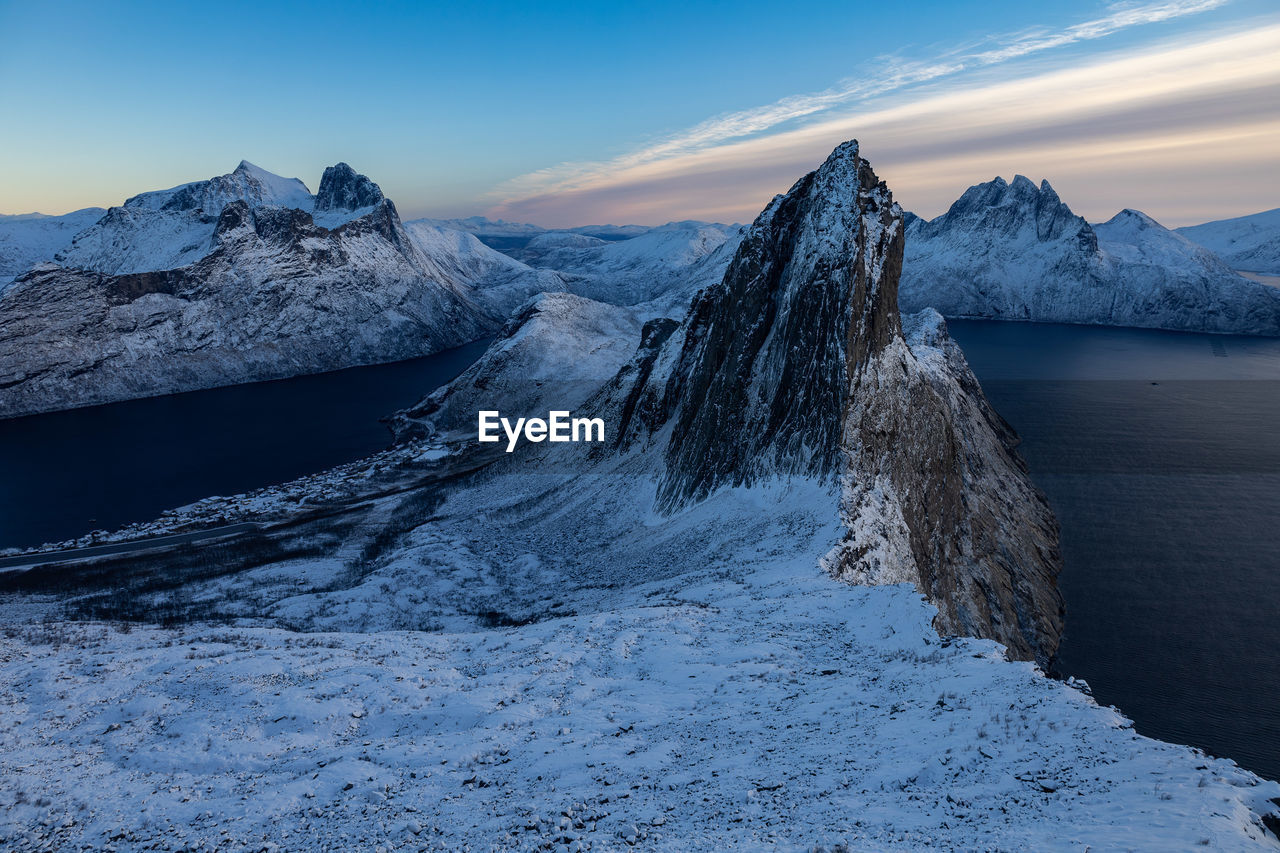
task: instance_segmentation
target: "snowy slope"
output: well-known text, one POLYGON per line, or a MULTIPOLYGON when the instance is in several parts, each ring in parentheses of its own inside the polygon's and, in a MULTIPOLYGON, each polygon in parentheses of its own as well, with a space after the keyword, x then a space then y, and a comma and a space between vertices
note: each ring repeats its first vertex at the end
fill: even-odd
POLYGON ((1280 208, 1255 214, 1175 229, 1183 236, 1211 250, 1234 268, 1253 272, 1280 275, 1280 208))
POLYGON ((475 300, 499 317, 506 317, 532 295, 543 292, 562 292, 569 289, 563 277, 552 271, 535 269, 487 246, 471 233, 433 225, 424 219, 405 223, 405 229, 437 275, 450 280, 467 283, 475 300))
POLYGON ((1131 326, 1247 334, 1280 335, 1280 291, 1241 278, 1207 252, 1136 211, 1123 211, 1105 225, 1092 226, 1071 212, 1046 181, 1038 187, 1022 175, 1009 184, 1000 179, 969 188, 944 215, 928 222, 914 217, 909 221, 900 299, 906 313, 930 306, 947 316, 1131 326))
POLYGON ((0 846, 13 849, 219 845, 231 850, 343 848, 689 850, 834 848, 875 851, 931 849, 1276 850, 1258 820, 1280 787, 1194 750, 1142 738, 1119 713, 1024 663, 1009 663, 991 641, 940 640, 930 625, 934 612, 910 586, 855 587, 825 577, 817 563, 838 536, 829 492, 812 486, 726 491, 675 518, 652 518, 653 483, 612 474, 556 490, 557 481, 505 475, 458 491, 353 579, 347 555, 274 564, 155 598, 158 608, 205 600, 239 613, 237 622, 172 628, 58 621, 37 602, 4 601, 0 678, 9 687, 0 721, 0 767, 13 795, 0 817, 0 846))
POLYGON ((98 220, 106 212, 100 208, 87 208, 58 216, 48 216, 40 214, 0 215, 0 292, 15 277, 38 262, 51 260, 58 251, 68 244, 75 235, 98 220))
POLYGON ((541 293, 520 306, 482 357, 450 384, 434 392, 409 409, 395 414, 391 426, 401 441, 410 437, 447 435, 454 438, 472 438, 477 428, 477 411, 498 410, 515 413, 547 412, 552 409, 575 411, 634 356, 642 322, 634 311, 565 293, 541 293))

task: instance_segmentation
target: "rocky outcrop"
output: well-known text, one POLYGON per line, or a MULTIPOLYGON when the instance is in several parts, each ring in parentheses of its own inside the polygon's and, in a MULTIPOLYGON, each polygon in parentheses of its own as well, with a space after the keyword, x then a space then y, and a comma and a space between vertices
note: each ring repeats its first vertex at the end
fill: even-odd
POLYGON ((1019 175, 1010 184, 999 178, 970 188, 943 215, 929 222, 909 215, 900 300, 905 312, 932 307, 947 316, 1127 326, 1244 334, 1280 335, 1280 290, 1243 279, 1212 254, 1137 211, 1125 210, 1105 224, 1093 226, 1072 212, 1045 180, 1038 186, 1019 175))
POLYGON ((353 211, 372 206, 382 201, 384 197, 378 185, 367 177, 358 173, 344 162, 325 168, 315 199, 314 210, 319 211, 342 210, 353 211))
MULTIPOLYGON (((827 559, 833 574, 869 583, 913 581, 939 608, 940 630, 999 639, 1015 657, 1051 660, 1062 629, 1056 523, 1016 454, 1013 432, 989 407, 960 352, 928 318, 912 319, 916 349, 903 338, 896 298, 905 236, 901 211, 852 142, 838 147, 824 164, 770 204, 748 231, 721 284, 702 292, 694 303, 663 396, 670 407, 671 428, 659 501, 670 510, 725 485, 748 485, 768 478, 796 475, 838 480, 846 537, 827 559)), ((1040 221, 1048 232, 1072 225, 1058 209, 1046 208, 1040 221)))
MULTIPOLYGON (((744 235, 721 281, 699 292, 683 321, 660 317, 645 322, 632 356, 610 379, 594 374, 601 387, 580 409, 605 419, 608 440, 587 450, 566 445, 529 447, 519 464, 551 458, 565 472, 564 463, 645 468, 656 481, 656 509, 670 516, 683 513, 724 487, 752 487, 795 477, 827 484, 843 533, 824 562, 833 575, 865 584, 912 582, 938 606, 938 630, 993 638, 1005 644, 1012 657, 1050 662, 1062 628, 1056 522, 1016 453, 1016 435, 992 410, 936 312, 900 320, 897 297, 904 233, 903 214, 852 141, 837 148, 824 164, 771 203, 744 235)), ((492 388, 513 375, 498 362, 521 336, 522 322, 495 342, 488 370, 437 393, 419 417, 448 411, 450 396, 473 401, 475 387, 492 388)), ((559 326, 558 335, 601 326, 581 309, 559 326)), ((579 362, 598 341, 560 359, 579 362)))

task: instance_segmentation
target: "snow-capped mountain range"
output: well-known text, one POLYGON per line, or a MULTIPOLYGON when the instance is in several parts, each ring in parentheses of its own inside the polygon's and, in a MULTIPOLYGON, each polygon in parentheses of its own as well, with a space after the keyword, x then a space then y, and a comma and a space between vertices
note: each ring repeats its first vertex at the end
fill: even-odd
MULTIPOLYGON (((610 304, 634 307, 637 319, 684 317, 693 293, 720 280, 746 232, 741 226, 679 221, 655 228, 607 225, 558 230, 482 218, 402 221, 377 184, 342 162, 326 170, 315 195, 299 179, 283 178, 245 161, 227 175, 137 195, 102 215, 93 208, 58 217, 0 217, 0 417, 414 357, 493 333, 530 295, 563 291, 610 304), (253 246, 233 234, 246 223, 257 241, 253 246)), ((1243 279, 1188 235, 1223 247, 1233 258, 1263 269, 1275 244, 1276 212, 1171 232, 1138 211, 1127 210, 1096 227, 1075 216, 1045 181, 1038 187, 1022 177, 973 186, 942 216, 927 223, 908 214, 901 298, 905 312, 932 307, 949 316, 1124 325, 1237 333, 1280 334, 1280 290, 1243 279)))
POLYGON ((904 311, 933 307, 946 316, 1127 326, 1244 334, 1280 335, 1280 290, 1242 278, 1213 253, 1137 211, 1126 210, 1097 227, 1074 214, 1045 180, 1038 186, 1022 175, 1007 183, 1001 178, 969 188, 945 214, 930 221, 909 217, 901 296, 904 311))
MULTIPOLYGON (((14 269, 33 259, 49 260, 26 271, 0 298, 0 418, 414 357, 485 337, 534 293, 571 292, 614 303, 638 306, 639 315, 682 314, 690 295, 728 261, 716 253, 734 229, 700 223, 677 223, 630 240, 612 242, 584 235, 568 235, 589 244, 574 252, 560 251, 557 269, 531 266, 486 246, 474 234, 421 220, 404 224, 377 184, 342 162, 326 169, 314 196, 304 184, 243 162, 228 175, 135 196, 97 218, 92 210, 55 218, 21 217, 0 225, 0 234, 12 235, 14 269)), ((605 233, 637 233, 643 229, 606 227, 605 233)), ((548 242, 567 235, 542 231, 548 242)))
POLYGON ((1255 214, 1176 229, 1179 234, 1213 251, 1235 269, 1280 276, 1280 207, 1255 214))

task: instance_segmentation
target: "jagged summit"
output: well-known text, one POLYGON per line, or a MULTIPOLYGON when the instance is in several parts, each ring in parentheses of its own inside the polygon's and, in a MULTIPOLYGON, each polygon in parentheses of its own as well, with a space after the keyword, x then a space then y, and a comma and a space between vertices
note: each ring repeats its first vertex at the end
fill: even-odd
POLYGON ((895 285, 901 262, 903 229, 900 209, 852 141, 839 145, 819 169, 799 180, 785 196, 776 197, 749 228, 721 283, 703 292, 694 303, 668 398, 679 401, 662 495, 669 504, 702 497, 721 484, 745 484, 764 472, 828 475, 834 471, 839 447, 840 420, 852 370, 882 349, 899 328, 895 285))
POLYGON ((1075 237, 1087 246, 1091 239, 1086 220, 1072 213, 1046 179, 1038 185, 1019 173, 1010 184, 998 176, 990 181, 972 186, 957 199, 943 216, 927 222, 919 219, 919 226, 926 235, 942 230, 995 231, 1005 237, 1028 237, 1040 242, 1048 242, 1067 236, 1075 237))
MULTIPOLYGON (((598 459, 634 460, 653 467, 658 514, 670 517, 688 512, 723 489, 798 479, 825 485, 845 534, 824 561, 833 575, 867 584, 912 582, 938 606, 940 630, 999 639, 1020 659, 1051 660, 1061 631, 1061 600, 1054 585, 1060 562, 1055 521, 1014 450, 1017 438, 989 406, 961 353, 934 312, 910 318, 911 340, 905 339, 896 301, 905 230, 903 213, 853 142, 842 143, 819 168, 774 199, 745 232, 721 280, 699 292, 683 322, 661 317, 645 323, 634 355, 583 409, 601 413, 614 435, 598 459)), ((504 378, 502 362, 494 359, 483 387, 498 387, 504 378)), ((517 326, 493 345, 500 350, 521 333, 517 326)), ((448 391, 435 402, 445 408, 448 391)))
POLYGON ((379 186, 366 176, 358 173, 344 161, 325 169, 315 199, 314 208, 317 212, 335 210, 353 211, 373 206, 385 199, 379 186))

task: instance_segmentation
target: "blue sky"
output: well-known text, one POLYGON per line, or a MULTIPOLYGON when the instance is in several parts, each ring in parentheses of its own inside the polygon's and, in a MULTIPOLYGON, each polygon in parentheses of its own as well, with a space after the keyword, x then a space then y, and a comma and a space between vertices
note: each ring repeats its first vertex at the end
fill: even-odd
POLYGON ((1280 10, 1272 0, 1153 0, 1119 3, 1024 2, 521 4, 249 4, 0 2, 0 212, 59 212, 230 171, 241 158, 315 186, 323 166, 344 159, 379 182, 407 216, 487 213, 557 225, 603 220, 653 222, 686 217, 746 220, 844 137, 855 136, 906 207, 934 215, 970 183, 1020 171, 1050 179, 1069 204, 1095 219, 1133 205, 1173 225, 1280 205, 1280 159, 1272 152, 1280 111, 1280 10), (1197 150, 1201 160, 1192 177, 1185 158, 1197 150))

